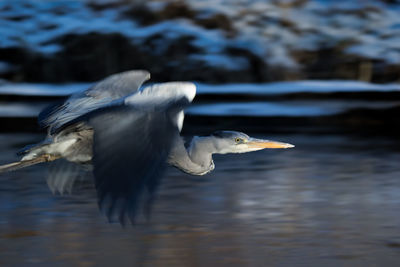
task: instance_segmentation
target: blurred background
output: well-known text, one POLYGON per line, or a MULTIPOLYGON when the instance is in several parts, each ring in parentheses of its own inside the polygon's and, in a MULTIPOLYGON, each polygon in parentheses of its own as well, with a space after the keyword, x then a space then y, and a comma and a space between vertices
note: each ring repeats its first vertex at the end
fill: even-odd
POLYGON ((183 133, 188 136, 212 133, 216 130, 237 130, 252 135, 295 144, 295 149, 263 151, 248 154, 215 156, 216 171, 204 177, 190 177, 172 168, 168 170, 154 207, 151 220, 126 229, 107 222, 97 209, 94 190, 90 185, 69 196, 52 195, 46 184, 47 166, 36 166, 0 176, 0 266, 109 266, 114 263, 123 266, 307 266, 398 266, 400 259, 400 10, 400 0, 186 0, 179 1, 141 0, 0 0, 0 164, 18 160, 14 153, 25 145, 41 141, 46 131, 37 127, 36 118, 41 109, 111 74, 132 69, 148 69, 152 74, 152 82, 184 80, 197 82, 198 90, 194 103, 187 111, 183 133))

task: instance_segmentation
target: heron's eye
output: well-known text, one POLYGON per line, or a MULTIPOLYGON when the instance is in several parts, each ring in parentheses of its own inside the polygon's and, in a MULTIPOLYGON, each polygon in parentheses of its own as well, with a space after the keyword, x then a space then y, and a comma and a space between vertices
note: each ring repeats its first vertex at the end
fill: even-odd
POLYGON ((235 142, 238 143, 242 142, 243 140, 240 138, 235 138, 235 142))

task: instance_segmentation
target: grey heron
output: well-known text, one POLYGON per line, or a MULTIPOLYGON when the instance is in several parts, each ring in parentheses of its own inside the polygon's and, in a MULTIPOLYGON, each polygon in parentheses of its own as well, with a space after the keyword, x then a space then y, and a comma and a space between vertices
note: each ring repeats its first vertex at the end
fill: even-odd
POLYGON ((292 148, 292 144, 254 138, 240 132, 232 131, 219 131, 207 136, 194 136, 187 148, 180 134, 183 124, 184 115, 183 111, 194 99, 196 92, 196 85, 190 82, 170 82, 150 85, 141 89, 142 84, 150 78, 150 73, 144 70, 134 70, 112 75, 84 91, 75 93, 60 105, 46 109, 39 115, 39 123, 48 129, 47 138, 42 142, 23 149, 21 161, 0 166, 0 172, 13 170, 39 163, 63 159, 73 163, 92 164, 95 187, 97 191, 99 206, 109 218, 117 218, 122 224, 128 219, 133 222, 143 195, 153 196, 162 176, 166 163, 174 166, 186 173, 194 175, 205 175, 214 169, 213 154, 240 153, 250 152, 268 148, 292 148))

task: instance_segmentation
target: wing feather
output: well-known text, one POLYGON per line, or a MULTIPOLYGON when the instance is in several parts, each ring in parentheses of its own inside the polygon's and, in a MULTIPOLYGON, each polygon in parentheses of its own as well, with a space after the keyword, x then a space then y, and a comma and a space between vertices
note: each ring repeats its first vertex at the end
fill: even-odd
POLYGON ((147 196, 151 196, 156 189, 164 170, 167 157, 171 148, 174 133, 178 130, 165 112, 149 112, 139 111, 131 107, 115 108, 93 118, 88 122, 94 127, 94 140, 93 153, 94 175, 100 209, 105 213, 110 220, 119 220, 123 225, 128 218, 133 223, 139 207, 139 203, 147 196))
MULTIPOLYGON (((141 91, 135 94, 129 96, 125 99, 125 103, 136 107, 142 109, 156 109, 163 108, 180 99, 185 99, 185 101, 192 102, 196 94, 196 84, 189 82, 169 82, 165 83, 154 84, 146 87, 141 91)), ((177 112, 173 120, 176 125, 181 132, 183 126, 184 116, 183 109, 181 112, 177 112)))
POLYGON ((183 118, 182 110, 193 100, 196 90, 195 85, 191 83, 166 83, 152 86, 129 96, 122 101, 113 102, 72 119, 64 124, 64 128, 80 122, 93 128, 93 171, 99 206, 111 221, 117 220, 123 224, 128 220, 133 223, 139 210, 143 208, 148 208, 161 179, 174 140, 179 133, 183 118), (143 202, 148 205, 142 206, 143 202))
POLYGON ((143 70, 133 70, 112 75, 101 81, 85 91, 76 93, 70 96, 66 101, 59 105, 46 109, 39 114, 39 124, 43 127, 49 127, 49 133, 51 134, 55 133, 58 129, 67 123, 87 113, 102 107, 103 107, 112 101, 124 97, 137 91, 143 83, 150 78, 150 72, 143 70))

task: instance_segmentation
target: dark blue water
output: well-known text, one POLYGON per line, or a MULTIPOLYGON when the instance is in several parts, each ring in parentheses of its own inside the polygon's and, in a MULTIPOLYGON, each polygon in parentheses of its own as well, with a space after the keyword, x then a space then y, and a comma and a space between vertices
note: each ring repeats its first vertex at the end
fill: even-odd
MULTIPOLYGON (((278 135, 269 138, 297 144, 295 149, 262 151, 247 154, 215 156, 216 171, 204 177, 194 177, 186 175, 173 168, 169 169, 155 204, 150 223, 142 219, 136 226, 123 228, 117 224, 109 224, 97 209, 94 191, 89 188, 71 196, 52 195, 48 189, 45 180, 48 170, 44 164, 0 176, 0 266, 229 266, 398 266, 400 259, 400 141, 385 138, 336 136, 278 135)), ((25 144, 38 140, 43 136, 24 134, 0 134, 1 163, 14 160, 13 152, 25 144)))

